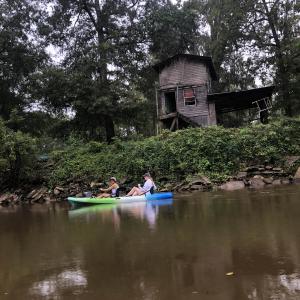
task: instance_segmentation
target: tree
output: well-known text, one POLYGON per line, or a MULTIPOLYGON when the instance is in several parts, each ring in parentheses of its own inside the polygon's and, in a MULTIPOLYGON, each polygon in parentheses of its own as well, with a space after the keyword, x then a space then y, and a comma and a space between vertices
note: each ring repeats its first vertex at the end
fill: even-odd
POLYGON ((244 89, 254 85, 255 71, 255 64, 245 57, 243 50, 244 41, 242 31, 244 25, 246 21, 247 12, 245 9, 246 1, 228 0, 223 1, 219 0, 198 0, 198 11, 203 17, 203 21, 206 25, 206 30, 200 41, 203 45, 205 55, 213 57, 214 66, 220 78, 219 82, 214 84, 214 90, 219 93, 228 90, 244 89))
POLYGON ((201 28, 204 27, 202 16, 199 13, 199 7, 197 1, 188 1, 181 4, 179 0, 176 5, 169 1, 162 3, 149 1, 146 12, 145 25, 149 43, 149 52, 157 60, 162 60, 179 53, 201 54, 200 53, 202 49, 199 39, 201 38, 201 28))
POLYGON ((218 92, 230 89, 243 89, 255 86, 255 82, 258 78, 264 84, 276 83, 279 94, 277 105, 286 115, 290 116, 298 112, 299 102, 299 79, 298 75, 300 50, 299 45, 299 4, 293 0, 273 0, 269 1, 263 0, 259 1, 247 0, 240 1, 232 0, 221 1, 217 0, 203 1, 198 1, 199 9, 209 27, 208 39, 202 39, 207 54, 212 56, 215 67, 220 76, 220 83, 215 87, 218 92))
POLYGON ((299 42, 299 4, 293 0, 261 0, 259 1, 248 1, 247 18, 247 22, 244 28, 244 37, 248 40, 249 46, 252 52, 259 51, 261 55, 259 59, 260 63, 264 65, 268 68, 273 67, 274 71, 274 78, 278 88, 279 94, 279 105, 284 111, 287 116, 291 116, 295 113, 294 106, 299 106, 299 94, 295 94, 296 90, 292 86, 297 75, 297 71, 294 67, 298 64, 299 69, 299 57, 300 53, 299 42))
POLYGON ((23 111, 25 107, 30 105, 32 101, 28 92, 28 88, 30 84, 30 75, 36 72, 43 64, 46 58, 46 55, 37 36, 36 37, 38 24, 42 17, 42 13, 36 5, 35 1, 19 0, 21 1, 9 1, 3 0, 0 5, 0 46, 1 50, 0 55, 0 115, 6 120, 8 120, 13 110, 23 111))
POLYGON ((36 160, 36 141, 27 134, 25 134, 19 131, 16 132, 11 130, 5 126, 3 120, 0 119, 0 138, 1 142, 0 147, 0 187, 7 186, 14 186, 18 184, 20 179, 27 177, 31 173, 35 166, 36 160))
POLYGON ((132 103, 134 109, 136 101, 143 103, 144 99, 138 93, 134 92, 134 83, 136 79, 136 75, 142 68, 145 61, 144 34, 140 23, 143 6, 141 1, 134 1, 124 0, 120 1, 106 0, 101 1, 87 0, 68 1, 60 0, 54 3, 53 10, 48 19, 48 29, 44 31, 52 33, 48 36, 55 45, 63 47, 65 57, 63 63, 64 72, 67 77, 68 83, 66 102, 75 112, 75 120, 84 130, 88 130, 91 136, 96 137, 100 128, 104 126, 108 143, 115 135, 115 123, 132 103), (135 95, 139 99, 134 99, 135 95))

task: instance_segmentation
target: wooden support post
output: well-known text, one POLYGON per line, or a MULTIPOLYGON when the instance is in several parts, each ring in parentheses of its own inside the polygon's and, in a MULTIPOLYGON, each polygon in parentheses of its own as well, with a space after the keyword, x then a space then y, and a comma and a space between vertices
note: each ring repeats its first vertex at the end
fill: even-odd
POLYGON ((156 111, 157 115, 156 118, 157 116, 156 121, 156 135, 160 134, 159 133, 159 121, 160 123, 159 119, 159 115, 158 100, 158 90, 156 87, 155 91, 156 89, 156 111))
POLYGON ((268 118, 269 114, 268 110, 263 110, 265 111, 261 111, 259 114, 260 120, 262 124, 268 124, 268 118))
POLYGON ((178 108, 179 94, 179 87, 177 83, 176 92, 176 102, 175 100, 176 104, 176 110, 178 113, 178 108))
POLYGON ((173 131, 175 127, 176 123, 177 117, 175 117, 172 122, 170 129, 170 131, 173 131))

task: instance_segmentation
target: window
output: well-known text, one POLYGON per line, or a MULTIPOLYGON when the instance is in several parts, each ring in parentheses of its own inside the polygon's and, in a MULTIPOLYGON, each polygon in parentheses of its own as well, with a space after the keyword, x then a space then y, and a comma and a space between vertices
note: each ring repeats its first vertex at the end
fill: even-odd
POLYGON ((187 106, 196 106, 196 101, 195 92, 193 88, 187 88, 189 89, 185 89, 183 90, 184 98, 184 105, 187 106))

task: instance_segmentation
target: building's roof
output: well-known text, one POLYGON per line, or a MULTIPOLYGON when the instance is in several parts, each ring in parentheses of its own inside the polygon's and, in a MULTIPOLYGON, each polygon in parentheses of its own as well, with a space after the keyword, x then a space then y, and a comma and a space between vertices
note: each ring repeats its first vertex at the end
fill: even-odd
POLYGON ((266 86, 268 87, 257 88, 246 90, 239 91, 235 92, 230 92, 211 94, 208 95, 208 101, 215 103, 216 111, 218 113, 222 113, 234 111, 256 107, 255 102, 253 105, 253 102, 267 97, 271 97, 274 91, 275 86, 266 86))
POLYGON ((211 76, 213 80, 217 80, 218 78, 217 74, 214 67, 212 60, 212 58, 207 56, 202 56, 187 54, 177 54, 161 62, 154 65, 153 67, 158 73, 162 71, 165 67, 169 65, 174 61, 181 58, 185 58, 191 61, 195 61, 201 63, 205 63, 208 67, 210 71, 211 76))

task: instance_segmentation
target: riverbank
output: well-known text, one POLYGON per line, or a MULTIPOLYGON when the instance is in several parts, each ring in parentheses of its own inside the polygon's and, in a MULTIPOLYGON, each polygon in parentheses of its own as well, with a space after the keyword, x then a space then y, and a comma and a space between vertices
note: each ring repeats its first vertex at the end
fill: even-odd
POLYGON ((111 145, 97 142, 85 142, 77 140, 69 141, 62 150, 57 150, 50 153, 48 161, 41 162, 38 170, 33 170, 38 174, 43 174, 43 177, 32 182, 24 182, 20 188, 3 190, 0 199, 0 203, 4 204, 26 202, 37 202, 60 201, 65 199, 69 196, 82 196, 83 191, 93 191, 95 194, 110 176, 116 176, 125 191, 131 186, 141 182, 141 175, 146 171, 150 171, 155 179, 160 191, 170 190, 176 192, 211 190, 219 188, 227 190, 241 189, 246 187, 253 188, 259 188, 270 185, 289 184, 294 182, 294 176, 300 164, 300 119, 282 119, 266 125, 254 125, 242 128, 235 128, 227 129, 220 127, 198 128, 192 128, 171 133, 166 131, 157 136, 140 140, 123 141, 116 139, 111 145))
MULTIPOLYGON (((227 181, 222 183, 217 183, 213 182, 208 178, 204 176, 195 176, 181 182, 168 183, 159 187, 160 192, 171 191, 175 194, 190 193, 202 191, 211 191, 218 190, 233 191, 245 189, 259 189, 283 185, 300 184, 300 166, 294 175, 278 167, 257 165, 248 167, 231 178, 227 181)), ((32 188, 28 193, 28 186, 26 190, 18 189, 17 191, 4 193, 0 197, 0 205, 17 205, 23 203, 27 203, 31 204, 38 203, 42 203, 59 202, 67 200, 67 196, 84 197, 84 191, 91 191, 96 195, 100 186, 104 186, 104 183, 100 183, 92 182, 88 185, 82 182, 78 182, 62 186, 57 186, 53 189, 43 186, 32 188)), ((287 162, 293 162, 293 164, 300 160, 300 156, 287 157, 287 162)), ((129 190, 130 185, 123 185, 123 193, 129 190)))

